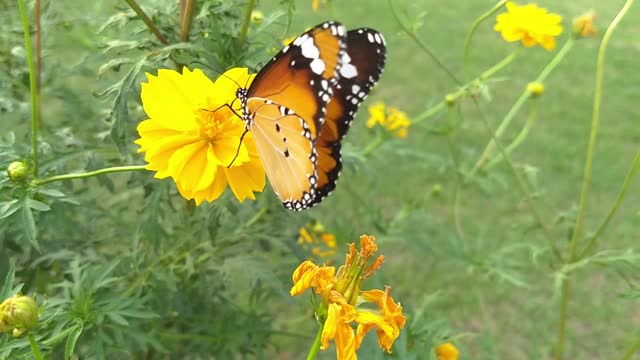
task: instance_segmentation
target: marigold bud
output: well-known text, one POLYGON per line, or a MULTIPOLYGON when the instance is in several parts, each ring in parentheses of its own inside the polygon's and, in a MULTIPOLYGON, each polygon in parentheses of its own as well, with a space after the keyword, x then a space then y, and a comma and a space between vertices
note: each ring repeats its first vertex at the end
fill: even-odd
POLYGON ((535 81, 537 82, 531 82, 527 84, 527 91, 532 95, 530 96, 536 97, 541 96, 544 91, 544 86, 542 83, 535 81))
POLYGON ((435 348, 435 350, 438 360, 457 360, 459 355, 458 349, 450 342, 446 342, 439 345, 435 348))
POLYGON ((579 38, 584 37, 595 36, 598 34, 597 30, 594 25, 594 22, 596 18, 596 13, 592 10, 585 13, 578 17, 573 20, 573 33, 575 37, 579 38))
POLYGON ((10 163, 7 169, 7 172, 10 179, 15 182, 22 182, 27 178, 29 174, 29 170, 28 166, 24 163, 19 161, 15 161, 10 163))
POLYGON ((38 319, 38 307, 36 303, 32 298, 27 296, 16 295, 6 300, 0 305, 0 332, 8 333, 12 333, 14 337, 18 337, 31 330, 37 325, 38 319))

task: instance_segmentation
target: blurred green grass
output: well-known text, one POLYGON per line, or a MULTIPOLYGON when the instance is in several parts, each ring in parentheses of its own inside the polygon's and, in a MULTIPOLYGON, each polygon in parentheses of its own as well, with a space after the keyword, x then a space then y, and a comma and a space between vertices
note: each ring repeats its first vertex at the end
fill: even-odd
MULTIPOLYGON (((362 233, 376 234, 387 261, 375 285, 389 285, 410 314, 415 312, 431 294, 439 294, 429 306, 425 319, 442 319, 452 335, 466 334, 455 341, 465 359, 550 359, 559 315, 559 300, 553 286, 553 268, 544 260, 528 267, 512 268, 528 286, 522 287, 484 276, 475 265, 489 261, 530 260, 525 252, 503 252, 507 248, 530 243, 543 248, 545 241, 538 231, 531 230, 532 219, 508 169, 500 165, 482 187, 465 188, 461 209, 465 238, 460 240, 454 233, 452 210, 454 176, 445 139, 428 131, 444 124, 446 120, 442 115, 410 129, 409 139, 386 143, 365 166, 355 170, 349 161, 334 195, 304 216, 319 218, 344 242, 352 242, 362 233), (432 196, 431 188, 438 183, 445 187, 441 196, 432 196), (410 209, 405 218, 397 215, 404 209, 410 209)), ((545 84, 545 93, 539 101, 538 120, 527 142, 512 155, 515 162, 536 168, 540 193, 536 201, 547 223, 577 206, 590 123, 598 39, 581 40, 545 84)), ((350 28, 365 26, 384 32, 388 43, 387 68, 375 92, 361 110, 347 140, 356 146, 367 145, 366 106, 380 99, 414 116, 456 89, 456 83, 401 32, 390 13, 388 1, 334 1, 332 7, 312 13, 309 2, 299 1, 289 36, 330 17, 343 22, 350 28)), ((634 59, 639 50, 640 13, 632 10, 619 26, 611 42, 606 63, 602 117, 587 218, 587 231, 594 230, 614 199, 640 141, 636 91, 640 78, 634 59)), ((629 288, 614 271, 592 268, 576 274, 570 310, 567 359, 616 359, 633 339, 640 320, 632 302, 618 295, 629 288)), ((100 56, 100 49, 87 49, 95 40, 95 26, 110 15, 87 18, 86 14, 112 14, 115 3, 97 2, 69 8, 55 35, 45 39, 48 59, 70 74, 57 80, 74 83, 78 95, 57 99, 54 83, 43 95, 48 119, 63 119, 53 126, 69 126, 78 121, 95 122, 96 132, 104 128, 100 118, 85 118, 95 112, 91 94, 104 88, 109 79, 95 80, 95 73, 80 66, 88 58, 100 56), (63 32, 66 21, 88 31, 63 32)), ((446 2, 428 0, 396 4, 399 10, 408 9, 413 16, 425 12, 418 35, 454 74, 461 74, 461 55, 465 36, 473 20, 495 2, 481 0, 446 2)), ((532 80, 553 55, 540 48, 524 49, 509 70, 499 74, 499 81, 489 83, 493 100, 487 107, 495 127, 527 83, 532 80)), ((635 246, 640 216, 635 194, 640 190, 640 181, 635 181, 626 201, 600 244, 617 249, 635 246)), ((471 53, 470 74, 478 74, 510 53, 517 45, 504 43, 492 29, 493 20, 488 20, 477 32, 471 53)), ((468 169, 489 139, 475 108, 468 102, 463 108, 464 124, 453 136, 468 169)), ((620 0, 605 2, 580 0, 569 2, 538 1, 564 17, 565 32, 559 44, 569 35, 571 17, 594 8, 602 33, 624 2, 620 0)), ((561 240, 568 237, 570 223, 559 224, 553 234, 561 240)), ((25 119, 7 118, 2 130, 26 128, 14 126, 25 119)), ((525 111, 516 119, 515 130, 524 123, 525 111)), ((274 11, 276 5, 262 4, 264 12, 274 11)), ((302 324, 313 335, 312 321, 302 324)), ((297 214, 287 215, 293 222, 300 222, 297 214)))

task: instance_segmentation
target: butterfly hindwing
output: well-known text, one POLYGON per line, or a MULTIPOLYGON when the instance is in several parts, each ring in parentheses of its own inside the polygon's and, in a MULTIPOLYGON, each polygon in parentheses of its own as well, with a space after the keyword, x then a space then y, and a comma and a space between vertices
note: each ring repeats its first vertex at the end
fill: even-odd
POLYGON ((366 97, 378 80, 385 65, 386 53, 385 41, 380 33, 371 29, 364 28, 348 31, 347 36, 347 51, 342 60, 339 80, 333 89, 333 93, 329 102, 324 124, 316 141, 316 149, 318 157, 318 183, 313 203, 319 202, 334 189, 342 167, 341 160, 341 141, 349 129, 359 106, 366 97))
POLYGON ((340 69, 345 52, 346 40, 346 32, 341 24, 333 22, 325 22, 304 33, 282 49, 257 75, 248 90, 242 89, 238 92, 242 105, 243 119, 251 132, 273 189, 286 207, 295 210, 301 210, 314 204, 315 194, 318 176, 317 166, 316 139, 325 117, 328 102, 332 94, 332 87, 337 84, 340 69))

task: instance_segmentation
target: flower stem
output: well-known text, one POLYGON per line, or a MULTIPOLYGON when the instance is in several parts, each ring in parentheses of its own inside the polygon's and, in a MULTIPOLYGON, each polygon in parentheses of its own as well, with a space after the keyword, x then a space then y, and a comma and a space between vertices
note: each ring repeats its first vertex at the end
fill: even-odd
POLYGON ((470 46, 472 38, 475 32, 481 23, 500 9, 508 0, 501 0, 489 10, 476 19, 468 33, 465 39, 463 54, 463 73, 466 79, 467 72, 467 68, 470 46))
MULTIPOLYGON (((506 130, 521 108, 531 95, 529 91, 525 89, 504 118, 495 133, 496 138, 500 138, 506 130)), ((566 55, 573 46, 574 40, 572 37, 567 40, 563 46, 553 59, 546 65, 534 81, 542 83, 566 55)), ((468 175, 472 177, 482 166, 489 157, 495 146, 495 141, 491 140, 485 148, 482 154, 468 175)))
POLYGON ((587 245, 581 253, 579 258, 590 252, 597 241, 606 229, 610 221, 614 216, 626 195, 627 190, 628 190, 637 171, 640 167, 640 151, 639 149, 632 165, 626 176, 622 186, 613 204, 606 217, 594 234, 587 245))
POLYGON ((162 44, 167 45, 170 43, 165 36, 159 30, 154 23, 143 10, 136 2, 135 0, 124 0, 131 8, 141 19, 145 23, 149 29, 156 37, 162 44))
MULTIPOLYGON (((531 110, 525 125, 521 131, 511 143, 505 148, 505 152, 508 156, 515 149, 525 140, 537 117, 537 103, 535 100, 531 105, 531 110)), ((495 158, 489 161, 485 167, 487 170, 494 166, 498 163, 503 159, 502 154, 498 154, 495 158)))
POLYGON ((248 0, 247 9, 246 7, 245 15, 242 26, 241 31, 238 38, 238 43, 239 45, 243 45, 245 43, 251 18, 251 14, 254 8, 255 4, 255 0, 248 0))
POLYGON ((446 72, 448 76, 458 84, 461 85, 462 83, 429 49, 429 48, 420 41, 414 31, 413 31, 406 27, 404 23, 401 20, 393 5, 393 0, 388 0, 389 6, 391 10, 392 15, 403 31, 408 36, 441 68, 446 72))
POLYGON ((60 175, 50 177, 42 179, 37 179, 33 180, 33 185, 41 185, 52 182, 58 181, 91 177, 103 174, 118 172, 137 171, 145 170, 147 165, 134 165, 132 166, 125 166, 113 167, 105 168, 89 172, 81 173, 76 173, 60 175))
MULTIPOLYGON (((598 53, 597 59, 595 91, 593 104, 592 123, 589 138, 589 142, 586 156, 580 200, 578 212, 572 236, 569 245, 568 253, 565 259, 567 265, 574 260, 575 253, 582 230, 586 210, 587 198, 589 191, 591 179, 591 171, 599 125, 605 54, 606 56, 606 49, 614 30, 632 5, 633 0, 627 0, 622 8, 607 29, 602 39, 598 53)), ((555 359, 559 360, 563 359, 567 317, 570 292, 570 275, 567 275, 563 281, 561 300, 561 310, 559 322, 555 352, 555 359)))
POLYGON ((40 351, 35 339, 34 335, 31 333, 30 332, 28 337, 32 352, 35 360, 41 360, 42 358, 40 351))
POLYGON ((24 36, 27 59, 29 70, 30 89, 31 107, 31 138, 32 160, 33 175, 37 177, 38 171, 38 151, 37 134, 38 130, 39 106, 36 81, 36 73, 33 58, 33 54, 29 26, 26 15, 26 11, 24 5, 23 0, 18 0, 18 4, 24 31, 24 36))
MULTIPOLYGON (((512 53, 497 64, 486 70, 477 77, 461 87, 455 92, 450 94, 454 100, 466 94, 471 86, 476 83, 491 77, 498 72, 503 69, 515 59, 517 53, 512 53)), ((417 116, 412 120, 413 124, 417 124, 434 115, 445 108, 446 104, 445 99, 439 103, 429 108, 417 116)))
POLYGON ((180 37, 181 41, 185 42, 189 41, 189 36, 191 28, 195 6, 196 0, 180 0, 180 37))
POLYGON ((453 141, 452 132, 454 128, 453 119, 454 114, 453 110, 450 106, 447 113, 447 129, 445 133, 447 143, 456 175, 454 187, 453 208, 453 218, 457 235, 461 238, 464 238, 464 229, 460 217, 460 195, 461 185, 463 182, 461 165, 456 152, 455 142, 453 141))
POLYGON ((321 339, 323 330, 323 326, 321 325, 318 330, 317 334, 306 358, 306 360, 314 360, 320 348, 321 343, 321 339))

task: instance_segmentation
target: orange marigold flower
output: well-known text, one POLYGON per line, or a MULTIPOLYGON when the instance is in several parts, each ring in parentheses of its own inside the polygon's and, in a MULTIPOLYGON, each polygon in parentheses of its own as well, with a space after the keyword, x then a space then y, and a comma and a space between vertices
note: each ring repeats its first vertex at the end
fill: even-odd
POLYGON ((576 37, 582 37, 597 36, 598 32, 594 25, 596 17, 596 12, 592 10, 574 19, 573 24, 573 32, 576 37))
POLYGON ((226 105, 233 102, 238 84, 249 84, 254 75, 249 75, 246 68, 233 68, 213 82, 198 69, 191 71, 185 67, 182 74, 172 70, 160 69, 157 76, 147 74, 148 82, 142 84, 142 102, 149 119, 141 122, 137 127, 140 137, 136 142, 140 147, 139 152, 145 152, 146 168, 156 172, 155 177, 160 179, 172 177, 181 195, 187 199, 194 199, 197 205, 205 201, 212 201, 218 198, 228 185, 237 199, 242 202, 247 198, 255 200, 254 192, 263 191, 265 184, 265 173, 251 134, 247 133, 241 144, 240 139, 245 130, 244 122, 226 105))
POLYGON ((497 20, 494 30, 501 33, 504 40, 508 42, 515 42, 520 41, 526 47, 532 47, 538 44, 547 50, 553 50, 556 46, 555 38, 562 33, 561 16, 556 14, 550 13, 544 8, 540 8, 534 4, 520 5, 510 1, 505 4, 508 11, 497 16, 497 20))
POLYGON ((391 287, 386 287, 384 291, 378 290, 360 291, 362 283, 367 277, 371 276, 382 263, 383 256, 374 256, 378 249, 373 236, 362 235, 360 239, 362 243, 358 251, 354 244, 350 244, 345 264, 336 272, 334 267, 324 266, 320 267, 309 261, 303 262, 293 274, 293 286, 290 293, 294 296, 300 294, 309 288, 314 288, 315 292, 322 295, 322 301, 315 314, 324 321, 321 337, 321 349, 327 349, 331 340, 335 341, 337 360, 357 359, 356 351, 361 344, 364 337, 369 331, 376 329, 379 347, 390 353, 394 341, 399 335, 406 322, 401 305, 390 296, 391 287), (354 325, 358 327, 354 333, 354 325))

